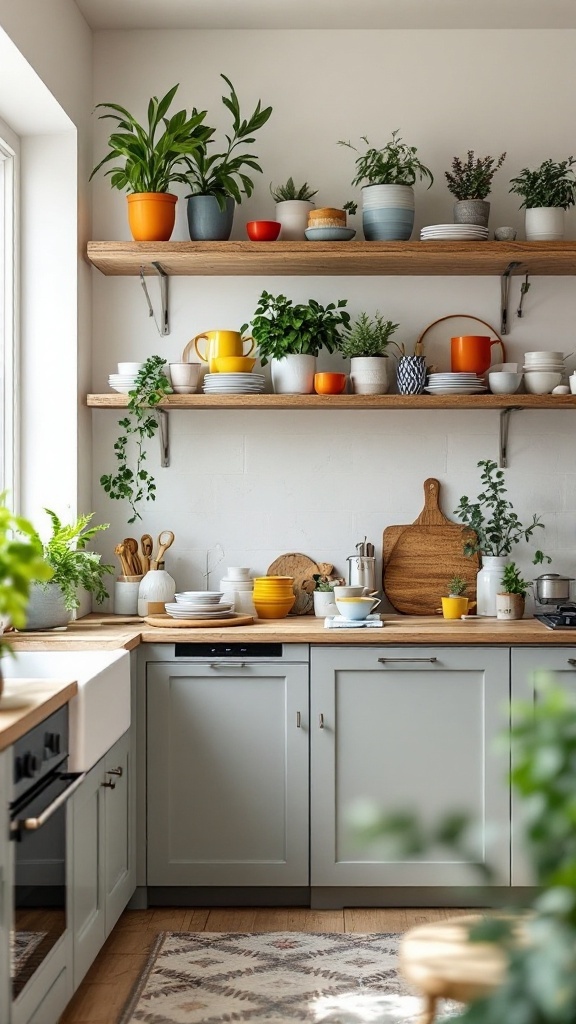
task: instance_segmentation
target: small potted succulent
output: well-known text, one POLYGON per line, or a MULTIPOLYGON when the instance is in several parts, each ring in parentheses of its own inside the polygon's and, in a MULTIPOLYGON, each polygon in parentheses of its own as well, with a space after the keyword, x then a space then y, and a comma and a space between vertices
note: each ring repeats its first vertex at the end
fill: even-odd
POLYGON ((457 619, 468 613, 469 600, 465 595, 467 588, 467 582, 462 578, 456 575, 450 579, 448 586, 448 596, 442 596, 442 607, 443 617, 447 619, 457 619))
POLYGON ((318 617, 326 617, 327 615, 336 614, 336 608, 334 594, 334 587, 342 581, 322 574, 313 574, 313 579, 315 583, 315 588, 313 592, 314 615, 318 617))
POLYGON ((521 577, 518 567, 515 562, 511 562, 502 569, 501 587, 496 596, 496 615, 498 619, 511 620, 521 619, 524 615, 526 594, 532 585, 532 581, 527 581, 521 577))
POLYGON ((415 204, 413 187, 417 180, 427 179, 429 188, 433 183, 433 173, 419 159, 416 147, 405 144, 402 140, 398 129, 392 132, 390 139, 382 149, 372 146, 366 136, 361 137, 367 149, 362 153, 348 141, 340 140, 338 144, 348 147, 358 153, 355 163, 356 172, 351 185, 362 185, 363 219, 363 229, 366 240, 409 240, 413 229, 415 204))
POLYGON ((576 204, 576 178, 573 170, 576 160, 572 155, 565 160, 557 163, 548 158, 536 169, 523 168, 520 174, 510 180, 510 191, 522 197, 521 207, 525 208, 525 232, 527 241, 561 240, 564 236, 565 210, 576 204))
POLYGON ((389 384, 387 368, 388 347, 392 336, 400 325, 385 319, 377 310, 372 318, 365 312, 360 313, 352 325, 343 332, 339 348, 343 357, 351 360, 350 380, 353 392, 359 394, 385 394, 388 390, 389 384))
POLYGON ((274 187, 270 183, 270 192, 276 204, 275 218, 281 225, 280 240, 305 240, 305 233, 308 223, 308 215, 315 205, 312 200, 318 191, 310 188, 307 182, 297 186, 292 177, 289 177, 284 185, 274 187))
POLYGON ((453 210, 454 223, 488 226, 490 207, 487 197, 491 190, 493 177, 504 161, 507 153, 502 153, 499 158, 488 156, 475 158, 474 150, 468 150, 466 159, 462 160, 456 156, 452 160, 451 171, 445 172, 449 190, 456 199, 453 210))

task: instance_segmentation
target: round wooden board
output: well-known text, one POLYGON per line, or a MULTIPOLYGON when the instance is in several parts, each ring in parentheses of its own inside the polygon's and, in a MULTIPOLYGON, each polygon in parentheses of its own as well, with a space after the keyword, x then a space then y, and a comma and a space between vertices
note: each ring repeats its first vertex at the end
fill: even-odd
POLYGON ((289 576, 294 578, 293 589, 296 598, 296 602, 290 614, 295 615, 310 614, 313 610, 313 595, 304 590, 302 586, 305 580, 310 580, 314 574, 320 574, 320 568, 317 563, 307 556, 300 553, 288 553, 278 557, 268 568, 267 575, 289 576))
POLYGON ((239 614, 233 617, 210 619, 176 619, 166 614, 160 614, 144 617, 144 621, 150 625, 157 627, 168 628, 202 628, 209 629, 225 627, 240 626, 253 624, 254 620, 253 616, 239 614))

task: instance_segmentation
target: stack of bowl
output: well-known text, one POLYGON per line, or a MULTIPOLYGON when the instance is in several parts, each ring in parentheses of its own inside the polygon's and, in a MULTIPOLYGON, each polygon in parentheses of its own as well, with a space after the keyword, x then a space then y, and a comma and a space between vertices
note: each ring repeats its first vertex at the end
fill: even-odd
POLYGON ((111 389, 121 393, 128 393, 134 389, 137 376, 140 370, 144 364, 140 362, 120 362, 118 365, 118 372, 109 374, 108 382, 111 389))
POLYGON ((233 601, 235 611, 244 614, 256 614, 253 598, 254 581, 249 575, 250 569, 246 567, 228 567, 226 576, 220 582, 221 589, 226 598, 233 601))
POLYGON ((296 599, 293 589, 294 578, 290 577, 280 576, 255 577, 253 594, 254 604, 259 618, 281 618, 286 617, 294 605, 296 599))
POLYGON ((565 372, 564 352, 556 351, 533 351, 525 353, 524 381, 527 392, 533 394, 547 394, 552 392, 554 388, 562 383, 565 372))

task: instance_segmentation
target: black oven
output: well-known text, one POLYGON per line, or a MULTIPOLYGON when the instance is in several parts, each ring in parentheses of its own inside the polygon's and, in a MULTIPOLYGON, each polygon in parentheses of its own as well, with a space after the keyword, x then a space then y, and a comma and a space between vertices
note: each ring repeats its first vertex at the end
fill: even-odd
POLYGON ((13 923, 11 938, 11 964, 12 998, 16 998, 69 926, 67 899, 67 800, 83 780, 84 774, 68 774, 68 706, 63 706, 27 733, 14 746, 12 799, 10 805, 10 834, 14 844, 14 892, 13 923))

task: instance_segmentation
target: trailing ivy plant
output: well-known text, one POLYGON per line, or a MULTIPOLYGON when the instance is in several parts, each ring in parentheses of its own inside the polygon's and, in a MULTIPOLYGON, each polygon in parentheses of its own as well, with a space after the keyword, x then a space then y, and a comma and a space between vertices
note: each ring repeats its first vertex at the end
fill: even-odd
POLYGON ((498 159, 488 156, 475 158, 474 150, 469 150, 465 161, 455 156, 452 161, 452 171, 445 172, 449 190, 457 200, 485 200, 491 191, 493 177, 504 161, 506 156, 506 152, 502 153, 498 159))
POLYGON ((142 517, 137 506, 143 501, 155 500, 156 483, 153 477, 146 467, 146 442, 157 432, 159 421, 156 408, 167 394, 173 393, 165 371, 165 357, 154 355, 147 358, 136 377, 134 389, 129 392, 128 414, 118 422, 123 431, 114 444, 114 451, 117 462, 116 472, 100 476, 100 482, 110 499, 128 501, 132 512, 128 522, 133 523, 142 517), (135 465, 132 469, 129 464, 129 457, 132 446, 135 453, 135 465))

